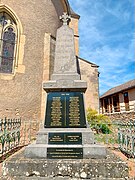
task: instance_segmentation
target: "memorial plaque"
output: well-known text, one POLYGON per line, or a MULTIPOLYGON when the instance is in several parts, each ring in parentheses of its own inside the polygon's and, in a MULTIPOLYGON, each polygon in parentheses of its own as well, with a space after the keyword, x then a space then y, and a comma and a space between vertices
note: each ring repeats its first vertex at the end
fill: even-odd
POLYGON ((48 140, 48 144, 82 144, 82 133, 78 133, 78 132, 76 133, 72 132, 70 133, 49 133, 48 140))
POLYGON ((64 159, 82 159, 83 157, 83 148, 47 148, 47 158, 50 159, 61 159, 59 158, 64 159))
POLYGON ((49 92, 47 96, 47 104, 45 120, 45 127, 48 128, 52 128, 59 127, 57 128, 72 127, 86 127, 86 121, 84 108, 83 93, 81 92, 49 92))

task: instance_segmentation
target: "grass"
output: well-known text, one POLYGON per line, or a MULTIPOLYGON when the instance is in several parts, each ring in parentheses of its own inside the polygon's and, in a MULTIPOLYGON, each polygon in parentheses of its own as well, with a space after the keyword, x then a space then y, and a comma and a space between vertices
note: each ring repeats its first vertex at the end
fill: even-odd
POLYGON ((109 144, 118 144, 118 139, 116 135, 115 137, 113 133, 109 134, 105 134, 99 133, 100 134, 95 134, 95 140, 100 143, 109 144))

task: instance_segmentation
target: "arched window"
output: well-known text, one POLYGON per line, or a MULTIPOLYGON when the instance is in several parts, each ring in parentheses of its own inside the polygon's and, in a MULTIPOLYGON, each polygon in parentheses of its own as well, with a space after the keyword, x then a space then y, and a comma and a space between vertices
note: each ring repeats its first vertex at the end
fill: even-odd
POLYGON ((12 73, 14 68, 15 58, 16 54, 16 50, 17 34, 17 26, 15 22, 12 17, 5 12, 0 12, 0 73, 12 73))

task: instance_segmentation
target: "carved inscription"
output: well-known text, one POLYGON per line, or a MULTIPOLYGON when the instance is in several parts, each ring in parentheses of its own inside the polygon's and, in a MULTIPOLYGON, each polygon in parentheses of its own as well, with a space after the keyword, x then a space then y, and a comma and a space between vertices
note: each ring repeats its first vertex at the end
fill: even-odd
POLYGON ((74 42, 74 37, 73 30, 71 29, 67 26, 62 26, 62 27, 58 29, 57 34, 56 48, 55 55, 55 61, 54 72, 57 73, 63 73, 70 72, 75 73, 77 72, 76 63, 75 51, 74 42), (57 63, 58 62, 60 63, 57 63))
POLYGON ((62 147, 64 148, 47 148, 47 158, 50 159, 60 159, 58 158, 65 159, 82 159, 83 157, 83 148, 66 148, 62 147))

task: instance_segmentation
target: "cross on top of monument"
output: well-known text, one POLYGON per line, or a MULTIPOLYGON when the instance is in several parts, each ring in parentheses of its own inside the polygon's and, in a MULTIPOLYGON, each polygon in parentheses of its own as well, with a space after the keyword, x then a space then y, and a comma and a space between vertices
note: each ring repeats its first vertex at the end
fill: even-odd
POLYGON ((64 15, 60 16, 60 20, 64 21, 63 22, 63 25, 67 25, 70 20, 71 20, 71 16, 68 15, 67 12, 63 12, 63 14, 64 15))

